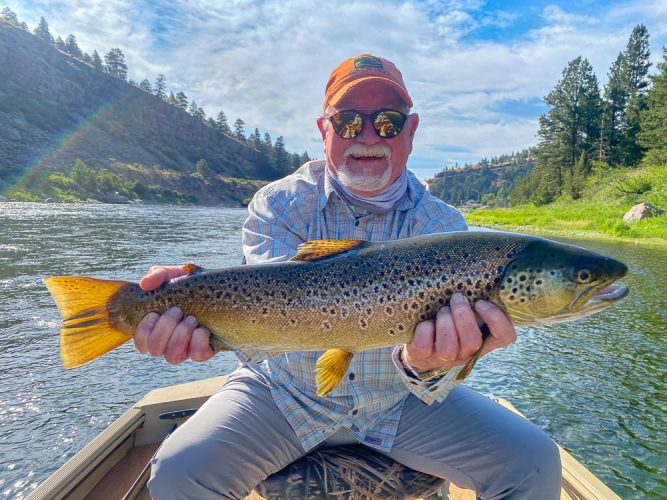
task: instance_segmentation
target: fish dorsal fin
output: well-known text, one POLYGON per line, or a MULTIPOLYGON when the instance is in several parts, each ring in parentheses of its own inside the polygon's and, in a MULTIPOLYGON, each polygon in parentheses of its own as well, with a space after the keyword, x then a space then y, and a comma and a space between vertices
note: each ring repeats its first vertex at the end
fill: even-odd
POLYGON ((205 269, 195 264, 189 263, 182 266, 184 271, 188 276, 202 272, 205 269))
POLYGON ((297 254, 289 260, 296 261, 315 261, 324 258, 338 255, 356 248, 367 241, 363 240, 311 240, 298 246, 297 254))

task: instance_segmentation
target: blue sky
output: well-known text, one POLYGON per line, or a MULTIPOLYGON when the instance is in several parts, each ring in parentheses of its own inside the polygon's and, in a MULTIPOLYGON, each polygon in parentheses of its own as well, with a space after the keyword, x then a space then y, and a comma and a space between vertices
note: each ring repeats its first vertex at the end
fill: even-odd
POLYGON ((589 59, 602 86, 606 82, 608 69, 625 45, 634 26, 643 22, 650 33, 652 61, 657 63, 667 42, 667 4, 666 0, 493 1, 471 0, 419 0, 324 2, 305 0, 273 1, 235 0, 162 1, 100 0, 5 0, 0 6, 8 6, 32 29, 44 15, 54 35, 75 34, 82 49, 90 53, 95 49, 102 55, 114 46, 123 49, 132 80, 154 80, 159 73, 166 74, 169 89, 183 91, 214 117, 222 108, 231 122, 241 116, 249 133, 256 127, 275 138, 283 134, 288 149, 321 158, 324 152, 314 121, 321 111, 324 87, 330 71, 342 60, 366 52, 389 58, 401 69, 421 120, 409 166, 423 179, 447 167, 515 151, 537 144, 538 117, 547 110, 541 99, 556 85, 567 62, 579 56, 589 59))

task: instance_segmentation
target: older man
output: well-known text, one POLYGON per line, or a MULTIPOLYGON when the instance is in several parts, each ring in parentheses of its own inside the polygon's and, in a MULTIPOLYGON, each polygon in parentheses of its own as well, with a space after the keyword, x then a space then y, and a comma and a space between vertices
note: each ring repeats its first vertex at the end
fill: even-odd
MULTIPOLYGON (((364 352, 354 357, 344 381, 324 398, 315 394, 314 367, 320 352, 302 352, 262 356, 258 353, 240 353, 243 361, 222 389, 166 441, 156 457, 149 486, 155 498, 243 498, 262 480, 322 444, 362 443, 412 468, 435 475, 476 491, 481 498, 558 498, 561 468, 555 444, 536 427, 466 387, 456 386, 455 375, 483 343, 477 317, 488 326, 491 336, 484 352, 508 345, 515 340, 514 328, 503 312, 493 304, 479 300, 474 307, 459 293, 431 320, 420 323, 410 344, 364 352)), ((253 198, 243 230, 243 252, 248 263, 264 263, 289 259, 303 242, 316 239, 387 240, 467 228, 460 213, 428 193, 406 166, 419 121, 400 71, 388 60, 366 54, 344 61, 331 74, 325 89, 324 114, 316 121, 324 143, 326 160, 306 163, 298 171, 261 189, 253 198)), ((160 316, 152 312, 141 322, 134 337, 137 349, 177 363, 189 358, 202 362, 215 354, 208 344, 209 332, 175 308, 160 316)), ((184 273, 181 266, 153 267, 140 283, 147 290, 184 273)))

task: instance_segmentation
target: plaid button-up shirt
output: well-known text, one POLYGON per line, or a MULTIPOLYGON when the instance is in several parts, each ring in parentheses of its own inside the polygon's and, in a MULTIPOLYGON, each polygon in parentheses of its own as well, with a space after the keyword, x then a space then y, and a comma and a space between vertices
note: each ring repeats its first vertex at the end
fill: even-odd
MULTIPOLYGON (((243 227, 243 251, 248 264, 286 260, 295 254, 300 243, 318 239, 354 239, 374 241, 390 240, 432 233, 468 229, 459 211, 431 195, 410 171, 407 191, 393 211, 380 215, 358 210, 339 198, 324 175, 325 161, 311 161, 289 176, 265 186, 255 196, 249 206, 249 216, 243 227)), ((355 354, 345 378, 334 390, 324 397, 316 396, 315 364, 322 352, 293 352, 271 356, 260 363, 248 362, 249 367, 263 374, 268 379, 275 402, 293 428, 306 452, 315 447, 341 427, 347 427, 362 443, 387 451, 391 449, 397 430, 405 397, 412 393, 427 404, 444 399, 455 384, 454 377, 459 370, 451 370, 440 379, 425 383, 413 379, 404 372, 396 356, 396 348, 389 347, 355 354)), ((252 359, 241 354, 240 358, 245 361, 252 359)))

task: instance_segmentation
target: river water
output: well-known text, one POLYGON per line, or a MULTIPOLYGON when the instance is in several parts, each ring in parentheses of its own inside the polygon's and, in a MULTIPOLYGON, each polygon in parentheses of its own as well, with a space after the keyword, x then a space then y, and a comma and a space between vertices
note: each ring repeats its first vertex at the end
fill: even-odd
MULTIPOLYGON (((77 370, 65 370, 60 364, 58 348, 59 315, 42 281, 45 276, 65 274, 136 280, 153 264, 196 263, 208 268, 240 264, 240 227, 247 213, 242 209, 157 206, 81 205, 0 203, 0 497, 21 499, 150 389, 227 373, 235 367, 235 356, 224 352, 206 363, 186 362, 178 366, 134 352, 131 343, 77 370)), ((596 316, 575 323, 519 330, 518 342, 481 360, 467 383, 479 391, 507 398, 624 498, 667 497, 666 365, 665 328, 667 324, 667 251, 635 245, 585 241, 580 245, 620 259, 628 264, 630 295, 616 306, 596 316)))

